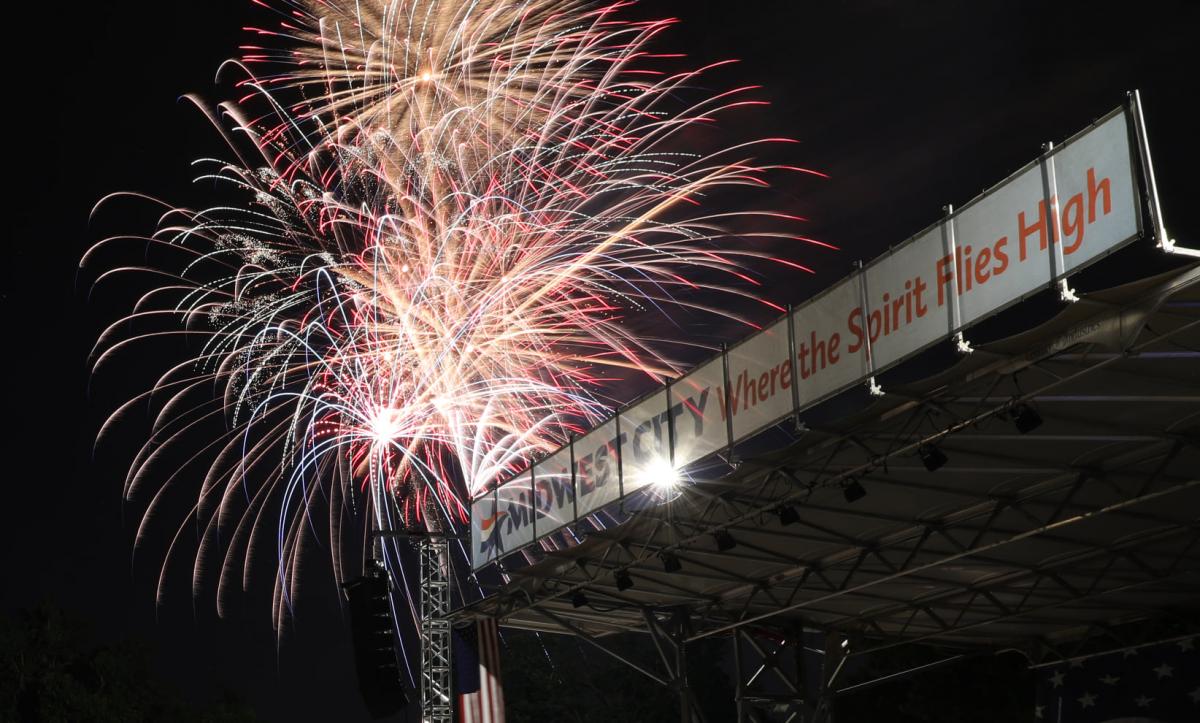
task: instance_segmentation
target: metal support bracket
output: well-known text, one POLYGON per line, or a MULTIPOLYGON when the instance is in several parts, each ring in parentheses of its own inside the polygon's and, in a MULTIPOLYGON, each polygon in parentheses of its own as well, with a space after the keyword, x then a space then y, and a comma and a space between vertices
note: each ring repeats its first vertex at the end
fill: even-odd
POLYGON ((974 349, 968 341, 963 336, 962 332, 957 332, 954 337, 956 351, 960 354, 965 355, 974 352, 974 349))

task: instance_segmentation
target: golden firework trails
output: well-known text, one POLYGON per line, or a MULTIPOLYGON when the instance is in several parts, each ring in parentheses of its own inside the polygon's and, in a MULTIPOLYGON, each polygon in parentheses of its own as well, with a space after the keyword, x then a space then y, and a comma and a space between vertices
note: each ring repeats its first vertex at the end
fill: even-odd
MULTIPOLYGON (((794 219, 783 214, 708 210, 705 201, 721 188, 765 186, 769 170, 804 170, 753 163, 751 142, 711 154, 690 152, 685 132, 739 106, 756 105, 745 88, 715 94, 679 111, 675 98, 706 69, 667 73, 677 57, 652 54, 651 44, 673 21, 623 21, 622 3, 530 2, 330 2, 277 4, 282 20, 233 62, 244 97, 206 112, 229 141, 237 162, 202 161, 202 180, 225 188, 234 201, 196 212, 173 208, 147 242, 187 256, 174 272, 140 269, 170 280, 147 290, 130 315, 100 336, 94 363, 99 369, 149 337, 178 332, 205 340, 196 357, 168 368, 150 389, 116 410, 101 435, 132 409, 150 404, 156 415, 152 433, 130 467, 125 494, 148 505, 138 533, 141 541, 165 504, 166 491, 205 471, 191 516, 177 529, 167 562, 200 531, 193 568, 197 594, 206 569, 219 568, 218 609, 230 588, 247 585, 252 561, 264 544, 276 554, 276 619, 281 622, 296 586, 299 555, 307 537, 328 545, 337 575, 362 552, 369 527, 460 524, 468 498, 608 415, 608 384, 635 374, 655 383, 679 371, 666 349, 630 330, 630 313, 686 307, 722 314, 695 301, 696 278, 729 277, 728 293, 754 299, 740 282, 746 261, 768 257, 745 240, 755 236, 807 240, 776 229, 794 219), (174 316, 183 326, 143 332, 146 322, 174 316), (196 444, 217 423, 223 434, 196 444), (771 223, 738 224, 751 215, 771 223)), ((93 251, 127 241, 128 236, 100 241, 93 251)), ((139 269, 117 269, 100 276, 102 281, 139 269)))

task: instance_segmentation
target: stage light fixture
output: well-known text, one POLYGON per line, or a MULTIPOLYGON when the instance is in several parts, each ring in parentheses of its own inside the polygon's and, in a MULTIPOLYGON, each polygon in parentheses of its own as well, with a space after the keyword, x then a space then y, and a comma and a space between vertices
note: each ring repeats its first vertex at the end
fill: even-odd
POLYGON ((849 503, 853 503, 866 496, 867 491, 857 480, 851 479, 843 488, 844 499, 849 503))
POLYGON ((1032 407, 1025 403, 1019 403, 1011 411, 1011 417, 1016 427, 1021 434, 1025 434, 1041 426, 1043 421, 1039 413, 1032 407))
POLYGON ((948 461, 948 457, 936 446, 931 443, 927 443, 919 446, 917 452, 922 462, 928 471, 935 471, 945 465, 948 461))
POLYGON ((615 578, 616 586, 619 591, 624 591, 634 586, 632 579, 626 570, 620 570, 615 573, 615 578))
POLYGON ((732 549, 736 546, 737 542, 729 532, 724 530, 719 530, 713 534, 718 551, 727 551, 732 549))
POLYGON ((671 573, 679 572, 682 566, 680 561, 676 555, 668 551, 663 551, 660 555, 665 573, 666 572, 671 573))
POLYGON ((799 522, 799 515, 795 507, 788 505, 783 505, 776 509, 780 519, 781 525, 786 526, 799 522))
POLYGON ((581 591, 577 591, 571 596, 571 601, 574 608, 580 608, 588 605, 589 601, 586 595, 581 591))

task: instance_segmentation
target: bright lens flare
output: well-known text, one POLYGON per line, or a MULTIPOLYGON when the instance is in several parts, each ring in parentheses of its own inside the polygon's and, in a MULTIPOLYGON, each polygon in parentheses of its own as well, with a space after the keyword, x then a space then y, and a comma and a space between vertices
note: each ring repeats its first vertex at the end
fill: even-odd
POLYGON ((643 479, 660 494, 667 494, 675 490, 681 481, 678 471, 674 467, 668 459, 660 457, 652 461, 642 472, 643 479))

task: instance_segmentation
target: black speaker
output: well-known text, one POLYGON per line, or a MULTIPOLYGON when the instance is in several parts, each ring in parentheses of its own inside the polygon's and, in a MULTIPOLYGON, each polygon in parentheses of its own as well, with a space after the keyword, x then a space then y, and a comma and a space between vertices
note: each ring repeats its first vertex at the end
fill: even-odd
POLYGON ((377 719, 395 715, 407 705, 408 699, 400 674, 395 651, 395 636, 388 595, 389 583, 387 573, 378 563, 371 563, 366 575, 342 584, 348 598, 357 676, 361 694, 370 714, 377 719))

